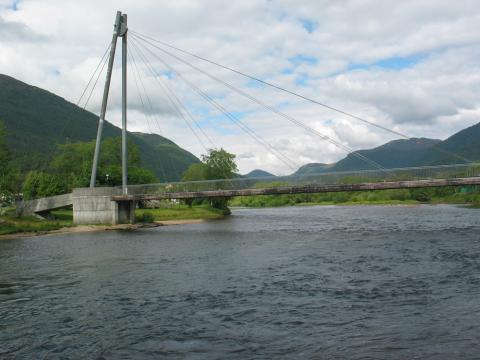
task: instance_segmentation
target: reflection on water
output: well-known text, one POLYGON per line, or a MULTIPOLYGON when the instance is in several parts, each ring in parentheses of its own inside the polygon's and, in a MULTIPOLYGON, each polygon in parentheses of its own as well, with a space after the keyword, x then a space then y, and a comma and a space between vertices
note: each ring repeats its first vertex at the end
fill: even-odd
POLYGON ((138 358, 267 358, 277 357, 296 358, 399 359, 478 359, 480 352, 480 210, 448 206, 380 207, 321 207, 235 210, 231 218, 219 221, 136 231, 62 235, 0 242, 0 358, 97 358, 101 359, 138 358))

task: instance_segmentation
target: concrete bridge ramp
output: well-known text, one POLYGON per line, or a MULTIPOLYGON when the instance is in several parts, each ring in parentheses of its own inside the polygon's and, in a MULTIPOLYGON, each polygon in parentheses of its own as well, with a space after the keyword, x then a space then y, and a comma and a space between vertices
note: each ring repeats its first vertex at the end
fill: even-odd
POLYGON ((50 211, 74 205, 73 204, 73 199, 72 192, 68 194, 58 195, 54 196, 24 201, 17 204, 17 213, 28 215, 39 215, 41 216, 49 213, 50 211))

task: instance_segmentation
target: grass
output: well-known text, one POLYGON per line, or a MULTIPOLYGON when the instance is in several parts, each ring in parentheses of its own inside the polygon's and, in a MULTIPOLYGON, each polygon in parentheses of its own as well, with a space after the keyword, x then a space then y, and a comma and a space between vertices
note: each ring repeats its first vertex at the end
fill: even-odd
POLYGON ((17 217, 15 214, 14 209, 8 209, 4 215, 0 217, 0 235, 12 234, 22 232, 42 232, 60 229, 60 228, 73 226, 72 215, 72 210, 60 210, 52 212, 55 218, 52 220, 45 220, 32 216, 27 216, 17 217))
POLYGON ((214 219, 222 218, 225 214, 222 210, 212 208, 204 205, 200 206, 194 206, 190 208, 186 205, 179 205, 169 208, 145 209, 137 209, 135 213, 137 219, 140 221, 144 219, 148 221, 152 220, 155 221, 180 220, 214 219))
POLYGON ((358 201, 334 202, 309 202, 299 203, 292 206, 306 206, 325 205, 329 205, 348 206, 357 205, 361 206, 370 205, 413 205, 421 203, 415 200, 414 200, 374 200, 370 201, 358 201))
MULTIPOLYGON (((0 235, 12 234, 23 232, 45 232, 73 226, 73 215, 71 209, 51 211, 55 219, 49 220, 40 219, 34 216, 27 216, 17 217, 13 208, 9 208, 0 218, 0 235)), ((138 222, 151 222, 156 221, 179 220, 216 219, 221 218, 225 215, 224 211, 212 208, 209 206, 195 206, 191 208, 185 205, 178 205, 170 208, 146 209, 136 209, 136 215, 138 222)))

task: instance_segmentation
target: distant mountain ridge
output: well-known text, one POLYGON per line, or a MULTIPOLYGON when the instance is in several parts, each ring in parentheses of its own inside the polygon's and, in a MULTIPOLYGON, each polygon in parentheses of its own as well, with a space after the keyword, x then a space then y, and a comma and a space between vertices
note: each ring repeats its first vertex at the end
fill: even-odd
MULTIPOLYGON (((410 139, 404 139, 394 140, 372 149, 362 150, 356 151, 355 153, 362 155, 386 168, 393 168, 415 166, 421 163, 426 154, 428 149, 441 142, 441 140, 424 138, 412 138, 410 139)), ((334 171, 360 170, 369 169, 374 169, 374 167, 353 154, 348 154, 345 158, 332 165, 329 170, 334 171)))
MULTIPOLYGON (((8 76, 0 74, 0 121, 4 121, 7 132, 7 140, 15 158, 23 171, 42 169, 48 164, 55 151, 57 144, 62 144, 68 142, 90 141, 95 139, 98 125, 98 116, 79 107, 54 94, 40 88, 32 86, 8 76)), ((182 174, 190 165, 200 161, 194 155, 181 148, 173 142, 157 134, 129 133, 129 138, 139 147, 142 166, 152 171, 160 181, 172 181, 179 180, 182 174)), ((103 138, 121 136, 121 129, 106 121, 103 130, 103 138)))
MULTIPOLYGON (((357 150, 355 153, 362 155, 386 168, 396 168, 422 166, 459 163, 462 163, 480 160, 480 123, 460 131, 445 140, 422 138, 415 138, 394 140, 372 149, 357 150)), ((350 153, 344 158, 333 164, 311 163, 300 167, 293 175, 300 175, 318 173, 344 171, 366 170, 375 169, 372 165, 366 162, 352 153, 350 153)))
POLYGON ((249 173, 244 175, 244 177, 249 178, 255 178, 268 177, 272 177, 276 175, 273 175, 273 174, 263 170, 259 169, 256 169, 249 172, 249 173))
POLYGON ((300 167, 294 174, 295 175, 304 175, 313 174, 321 172, 327 171, 332 165, 321 163, 310 163, 300 167))

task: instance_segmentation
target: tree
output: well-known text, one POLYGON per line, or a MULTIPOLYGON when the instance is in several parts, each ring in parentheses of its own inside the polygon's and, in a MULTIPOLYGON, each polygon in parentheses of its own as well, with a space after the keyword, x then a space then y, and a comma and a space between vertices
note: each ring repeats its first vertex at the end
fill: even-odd
POLYGON ((210 149, 207 155, 202 155, 202 161, 206 166, 206 170, 205 175, 207 180, 225 179, 229 179, 233 178, 238 170, 237 166, 235 162, 235 155, 227 152, 222 148, 220 149, 210 149))
MULTIPOLYGON (((69 144, 59 145, 57 153, 52 162, 52 169, 56 174, 60 175, 68 180, 68 188, 81 187, 88 186, 90 179, 93 155, 95 146, 95 141, 90 142, 81 142, 69 144)), ((97 173, 97 184, 102 185, 114 186, 121 185, 122 181, 121 152, 121 137, 109 138, 102 141, 100 158, 97 173)), ((140 153, 137 147, 132 141, 128 141, 128 180, 129 184, 138 184, 153 183, 158 181, 154 174, 150 171, 141 167, 140 153)))
MULTIPOLYGON (((202 163, 193 164, 183 173, 182 180, 187 181, 213 180, 228 179, 233 178, 238 170, 235 160, 235 155, 227 152, 223 148, 219 149, 209 149, 208 154, 202 155, 202 163)), ((209 201, 211 206, 215 208, 224 210, 226 214, 230 212, 227 206, 228 204, 228 197, 220 197, 218 198, 211 198, 209 201)), ((186 201, 186 202, 190 207, 192 202, 186 201)), ((220 187, 225 184, 218 183, 217 185, 220 187)), ((201 190, 199 189, 193 188, 192 190, 201 190)))
POLYGON ((20 191, 19 180, 19 172, 17 168, 13 162, 11 158, 11 154, 8 147, 6 139, 7 132, 4 123, 0 120, 0 203, 9 203, 13 202, 15 195, 20 191))
MULTIPOLYGON (((183 173, 182 177, 182 181, 187 182, 192 182, 197 181, 206 180, 206 172, 207 168, 206 164, 202 163, 195 163, 190 165, 188 169, 183 173)), ((194 203, 195 199, 185 199, 184 202, 191 208, 194 203)), ((195 184, 191 184, 190 187, 191 191, 200 190, 196 188, 195 184)), ((196 201, 204 202, 201 199, 196 201)))
POLYGON ((6 129, 4 124, 1 120, 0 123, 0 164, 7 164, 9 160, 9 154, 8 147, 6 141, 6 129))
POLYGON ((191 181, 195 181, 206 180, 206 177, 207 165, 203 163, 195 163, 191 165, 190 165, 188 169, 183 173, 182 177, 182 181, 188 182, 191 181))
POLYGON ((63 179, 57 175, 49 174, 44 172, 36 171, 30 171, 27 175, 24 182, 23 187, 23 196, 25 200, 51 196, 66 193, 67 191, 67 185, 64 179, 63 179))
POLYGON ((76 143, 71 143, 60 145, 58 145, 57 151, 51 164, 51 168, 55 174, 62 176, 66 179, 69 189, 88 186, 90 180, 90 176, 92 163, 92 159, 95 145, 94 142, 80 142, 76 143))

